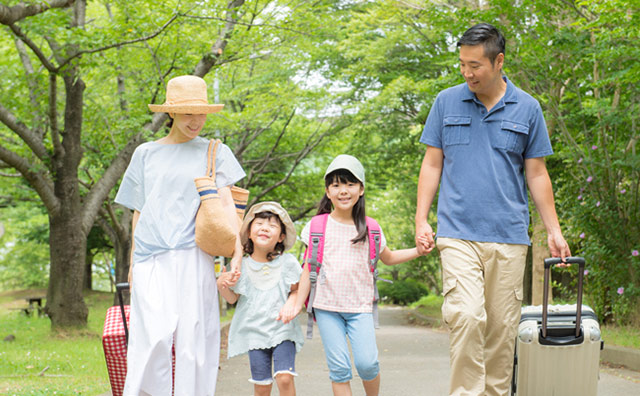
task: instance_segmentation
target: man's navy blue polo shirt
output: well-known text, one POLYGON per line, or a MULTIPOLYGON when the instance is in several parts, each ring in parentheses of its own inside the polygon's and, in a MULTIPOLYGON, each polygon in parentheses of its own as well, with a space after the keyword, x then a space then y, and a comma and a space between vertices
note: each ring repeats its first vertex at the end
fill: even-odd
POLYGON ((537 100, 512 84, 507 78, 503 77, 507 84, 505 95, 489 112, 464 83, 440 92, 432 107, 420 139, 423 144, 443 149, 444 159, 438 203, 438 236, 482 242, 492 242, 518 244, 531 244, 528 234, 529 218, 527 192, 524 174, 524 159, 542 157, 553 153, 541 108, 537 100))

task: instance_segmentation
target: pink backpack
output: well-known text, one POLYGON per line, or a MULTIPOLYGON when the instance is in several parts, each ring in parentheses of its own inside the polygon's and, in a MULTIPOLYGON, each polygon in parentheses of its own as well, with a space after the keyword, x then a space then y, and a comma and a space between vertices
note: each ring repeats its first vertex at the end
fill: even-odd
MULTIPOLYGON (((307 333, 307 338, 311 339, 313 332, 313 324, 315 317, 312 306, 315 298, 317 279, 323 260, 324 241, 326 226, 329 214, 327 213, 314 216, 311 220, 308 245, 305 252, 303 264, 306 264, 309 271, 311 287, 308 299, 306 304, 308 316, 307 333)), ((376 281, 381 280, 391 283, 390 280, 383 279, 378 277, 377 263, 379 258, 381 238, 381 230, 379 224, 372 218, 366 216, 369 244, 369 264, 373 279, 374 288, 373 315, 375 328, 379 328, 378 311, 377 303, 379 299, 379 294, 376 281)))

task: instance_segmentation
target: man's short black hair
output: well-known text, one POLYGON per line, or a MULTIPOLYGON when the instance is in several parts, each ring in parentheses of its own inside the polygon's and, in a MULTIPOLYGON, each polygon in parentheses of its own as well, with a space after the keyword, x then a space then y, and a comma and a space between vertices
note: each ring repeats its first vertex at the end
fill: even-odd
POLYGON ((497 28, 487 23, 481 23, 475 25, 467 30, 460 39, 457 44, 458 47, 465 45, 472 46, 483 45, 485 56, 491 61, 492 65, 499 53, 505 53, 505 38, 497 28))

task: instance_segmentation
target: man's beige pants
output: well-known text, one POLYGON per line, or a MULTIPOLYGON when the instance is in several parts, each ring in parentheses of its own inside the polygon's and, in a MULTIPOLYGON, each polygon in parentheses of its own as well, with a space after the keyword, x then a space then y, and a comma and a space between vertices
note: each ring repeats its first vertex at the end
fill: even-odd
POLYGON ((461 396, 503 396, 509 394, 513 365, 514 347, 523 296, 523 277, 528 247, 525 245, 479 242, 447 238, 437 238, 437 246, 440 252, 443 272, 443 288, 444 302, 442 307, 443 319, 450 330, 450 364, 451 368, 450 395, 461 396))

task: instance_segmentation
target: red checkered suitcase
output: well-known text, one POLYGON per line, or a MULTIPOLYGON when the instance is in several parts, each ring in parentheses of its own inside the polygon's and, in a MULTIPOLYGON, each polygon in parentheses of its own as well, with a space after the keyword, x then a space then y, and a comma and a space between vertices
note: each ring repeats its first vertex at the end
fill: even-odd
MULTIPOLYGON (((106 362, 113 396, 122 396, 127 369, 127 353, 129 314, 130 306, 124 305, 122 292, 129 289, 129 283, 120 283, 116 285, 119 306, 113 306, 108 309, 105 320, 102 339, 106 362)), ((175 376, 175 350, 173 350, 172 358, 173 372, 173 376, 175 376)))

